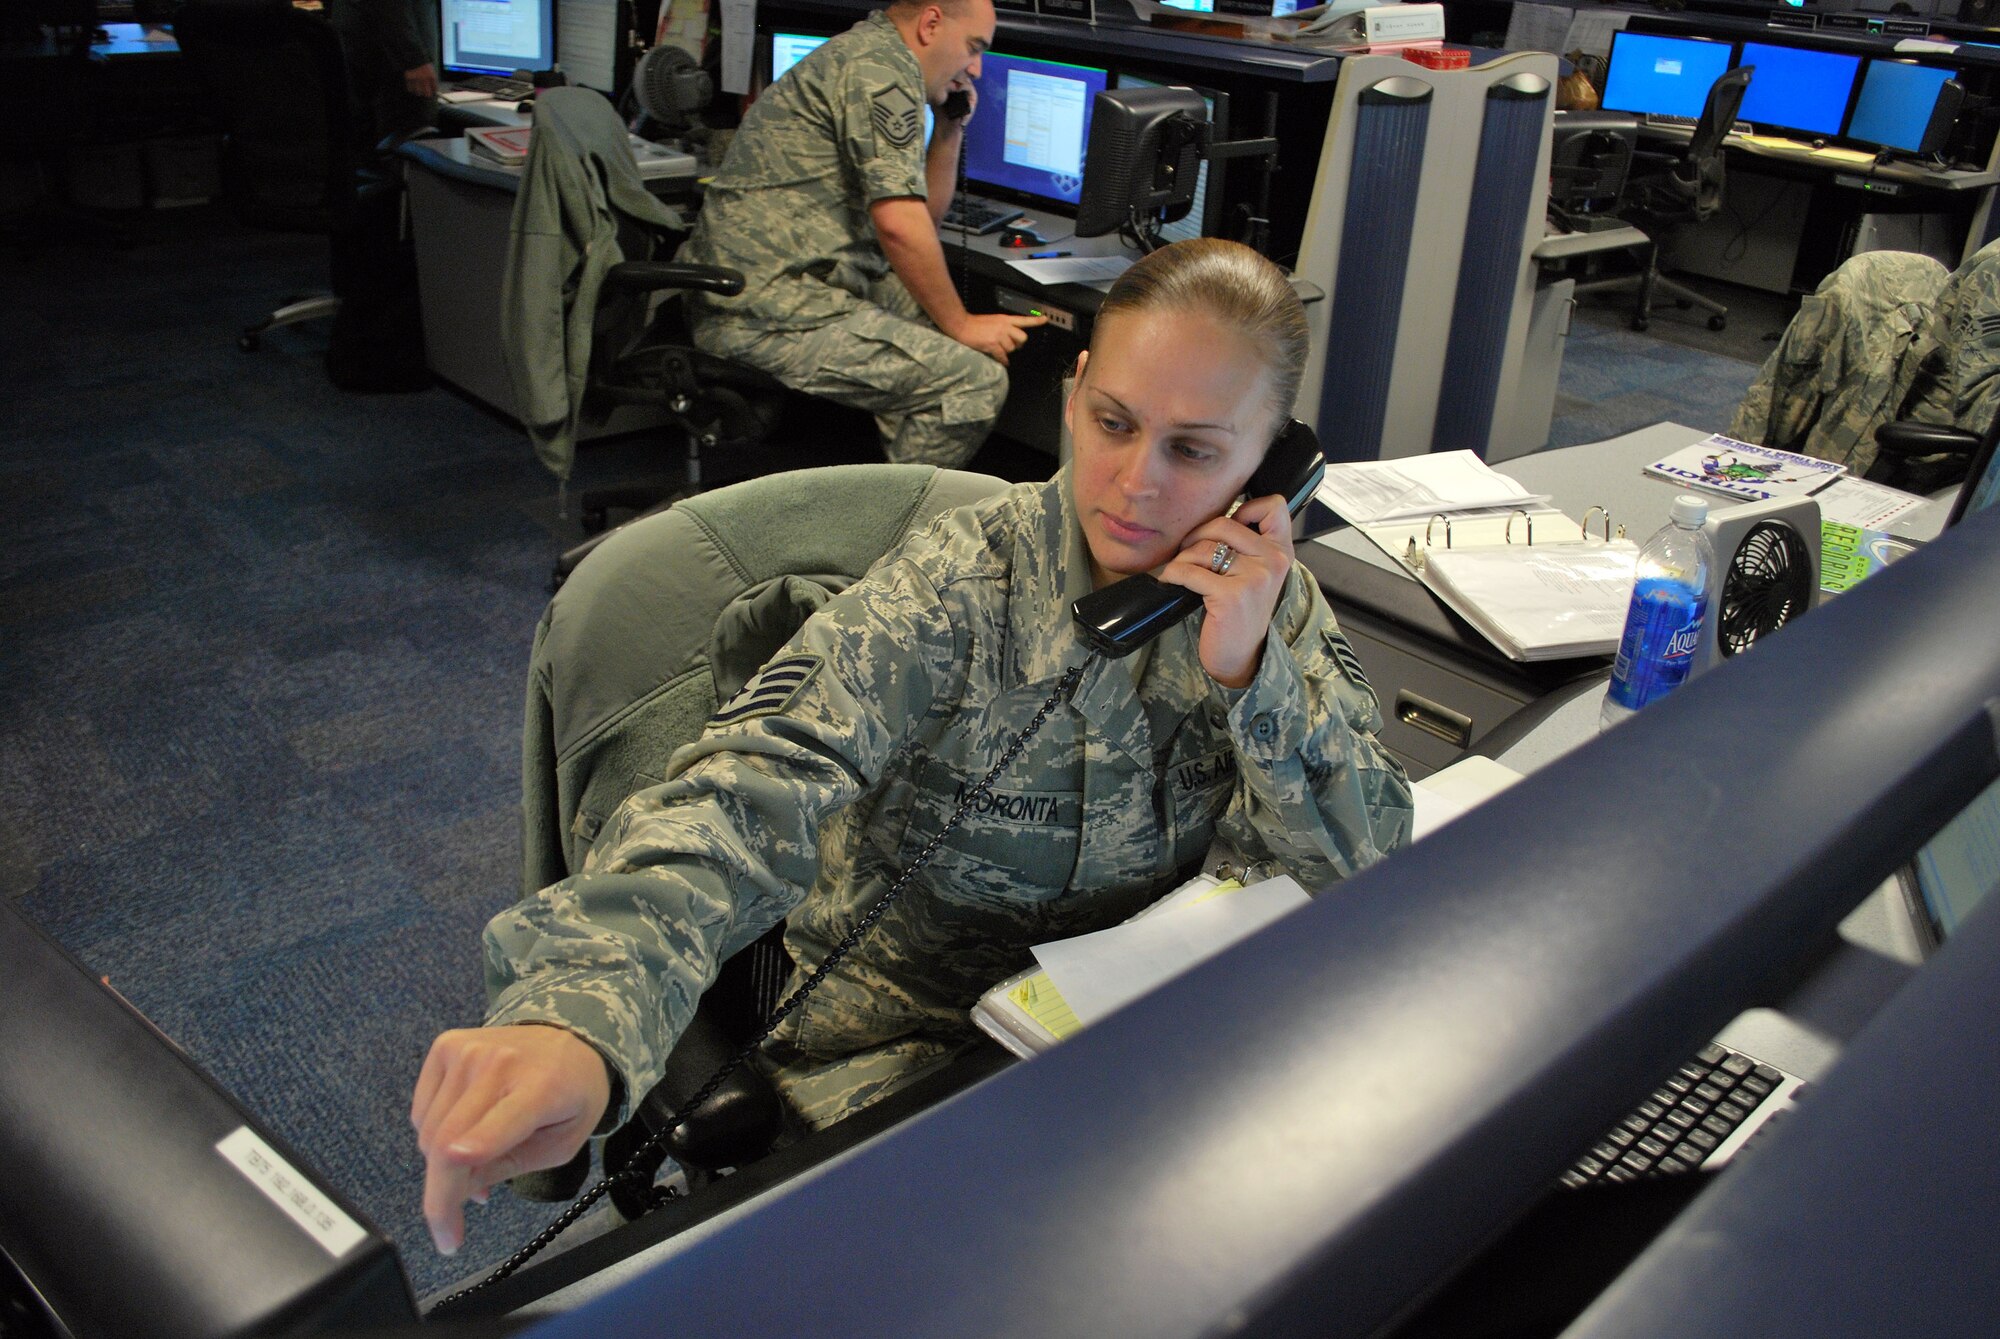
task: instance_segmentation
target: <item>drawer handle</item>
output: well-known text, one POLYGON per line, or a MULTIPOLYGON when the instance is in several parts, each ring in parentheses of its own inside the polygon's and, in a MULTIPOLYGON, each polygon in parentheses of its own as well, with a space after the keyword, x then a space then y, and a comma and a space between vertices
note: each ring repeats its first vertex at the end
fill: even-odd
POLYGON ((1469 717, 1406 690, 1399 690, 1394 704, 1394 717, 1400 722, 1460 748, 1468 747, 1471 741, 1472 721, 1469 717))

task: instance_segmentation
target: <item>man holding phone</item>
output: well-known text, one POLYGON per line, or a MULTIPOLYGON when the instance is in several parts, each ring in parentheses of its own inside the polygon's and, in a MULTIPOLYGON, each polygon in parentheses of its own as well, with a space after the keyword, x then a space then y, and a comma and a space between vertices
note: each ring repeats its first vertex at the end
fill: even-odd
POLYGON ((758 368, 797 390, 876 414, 890 461, 963 465, 982 444, 1007 396, 1007 358, 1045 318, 968 312, 950 278, 937 228, 954 191, 965 125, 977 108, 972 83, 997 26, 992 0, 897 0, 809 54, 752 105, 705 197, 703 209, 680 259, 741 270, 747 286, 736 298, 691 295, 692 339, 707 353, 758 368), (937 109, 935 131, 925 147, 923 108, 937 109))

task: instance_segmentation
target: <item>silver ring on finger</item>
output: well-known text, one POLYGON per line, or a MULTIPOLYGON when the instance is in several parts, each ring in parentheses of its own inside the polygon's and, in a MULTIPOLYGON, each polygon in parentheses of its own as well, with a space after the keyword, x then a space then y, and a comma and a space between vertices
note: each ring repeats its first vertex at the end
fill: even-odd
POLYGON ((1235 554, 1231 547, 1225 542, 1218 541, 1209 562, 1210 570, 1218 575, 1225 575, 1232 565, 1235 554))

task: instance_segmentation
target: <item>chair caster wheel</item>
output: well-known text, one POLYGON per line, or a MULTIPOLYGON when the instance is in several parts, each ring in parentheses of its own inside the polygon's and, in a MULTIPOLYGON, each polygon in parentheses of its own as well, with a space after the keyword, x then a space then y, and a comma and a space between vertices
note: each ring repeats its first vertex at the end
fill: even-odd
POLYGON ((1639 317, 1634 317, 1630 323, 1631 329, 1637 332, 1644 332, 1648 330, 1650 322, 1647 318, 1639 317))
POLYGON ((261 339, 257 334, 245 332, 237 337, 237 345, 242 352, 249 353, 257 351, 261 346, 261 339))
POLYGON ((1715 332, 1722 332, 1726 327, 1726 318, 1721 315, 1714 315, 1707 321, 1708 329, 1715 332))

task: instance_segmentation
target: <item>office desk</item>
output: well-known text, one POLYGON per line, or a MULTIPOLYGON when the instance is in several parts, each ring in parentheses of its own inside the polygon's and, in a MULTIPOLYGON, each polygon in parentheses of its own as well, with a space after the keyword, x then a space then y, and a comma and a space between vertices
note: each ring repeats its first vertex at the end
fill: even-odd
MULTIPOLYGON (((825 1329, 933 1335, 943 1308, 998 1319, 989 1332, 1207 1334, 1265 1300, 1272 1252, 1286 1269, 1331 1270, 1313 1323, 1263 1325, 1260 1332, 1377 1334, 1386 1316, 1351 1314, 1388 1267, 1434 1252, 1411 1293, 1457 1268, 1703 1038, 1715 1034, 1813 1079, 1915 970, 1907 919, 1879 894, 1871 911, 1849 910, 1919 836, 1893 821, 1947 790, 1934 748, 1950 731, 1991 766, 1990 700, 2000 640, 1964 627, 2000 557, 1991 526, 1947 556, 1932 551, 1864 586, 1791 635, 1713 673, 1435 834, 1243 944, 1053 1049, 682 1235, 650 1238, 620 1261, 526 1304, 541 1312, 587 1305, 658 1267, 635 1310, 720 1333, 755 1332, 809 1304, 825 1329), (1970 637, 1981 672, 1938 673, 1893 722, 1867 707, 1880 690, 1970 637), (1750 1044, 1756 1016, 1730 1021, 1743 1007, 1776 998, 1798 1028, 1795 1054, 1750 1044), (1832 654, 1864 626, 1886 633, 1883 664, 1832 654), (1158 1289, 1188 1289, 1185 1323, 1147 1322, 1158 1289), (1380 1207, 1413 1177, 1430 1203, 1390 1214, 1380 1207), (1242 1275, 1243 1312, 1211 1297, 1213 1279, 1242 1275), (1832 760, 1880 749, 1879 764, 1825 776, 1832 760), (1742 719, 1741 701, 1763 703, 1783 734, 1742 719), (1330 1213, 1349 1258, 1324 1263, 1330 1213), (1903 811, 1853 796, 1910 793, 1903 811), (1776 695, 1823 664, 1827 671, 1783 702, 1776 695), (1824 775, 1825 803, 1801 796, 1824 775), (1160 1211, 1197 1201, 1199 1215, 1160 1211), (1133 1269, 1160 1275, 1138 1289, 1133 1269), (1871 819, 1880 840, 1855 835, 1871 819)), ((1600 484, 1616 486, 1624 466, 1605 451, 1600 484)), ((1895 1091, 1879 1100, 1920 1107, 1921 1093, 1895 1091)), ((1780 1157, 1784 1124, 1758 1157, 1780 1157)))
MULTIPOLYGON (((483 160, 461 138, 412 141, 397 151, 410 166, 406 176, 428 365, 437 376, 511 418, 517 417, 514 396, 500 347, 500 290, 508 249, 510 223, 521 172, 483 160)), ((614 408, 603 420, 581 424, 580 441, 648 428, 666 422, 657 409, 627 405, 614 408)), ((688 155, 677 154, 656 159, 647 186, 667 198, 684 194, 693 184, 695 163, 688 155)), ((489 124, 525 123, 509 104, 461 104, 489 124)))
MULTIPOLYGON (((1810 144, 1780 136, 1730 134, 1725 140, 1729 174, 1724 192, 1725 210, 1705 223, 1677 228, 1671 244, 1672 269, 1779 293, 1810 291, 1850 253, 1878 249, 1922 250, 1953 269, 1981 245, 1990 231, 1986 219, 2000 171, 1938 168, 1900 159, 1878 164, 1864 153, 1834 146, 1816 150, 1810 144)), ((1692 132, 1675 127, 1641 127, 1642 139, 1657 146, 1685 145, 1692 132)))
MULTIPOLYGON (((1319 580, 1378 693, 1385 724, 1380 738, 1418 778, 1450 764, 1467 751, 1493 752, 1489 737, 1498 729, 1509 752, 1494 754, 1520 770, 1534 770, 1594 735, 1610 657, 1525 663, 1509 660, 1357 530, 1342 526, 1299 546, 1299 558, 1319 580), (1527 727, 1560 715, 1560 726, 1525 739, 1527 727)), ((1700 440, 1707 432, 1668 422, 1615 439, 1536 453, 1495 466, 1578 519, 1593 506, 1603 506, 1635 542, 1642 542, 1667 521, 1672 498, 1685 489, 1643 473, 1643 467, 1662 454, 1700 440)), ((1939 531, 1949 504, 1934 500, 1890 525, 1893 532, 1928 539, 1939 531)))

